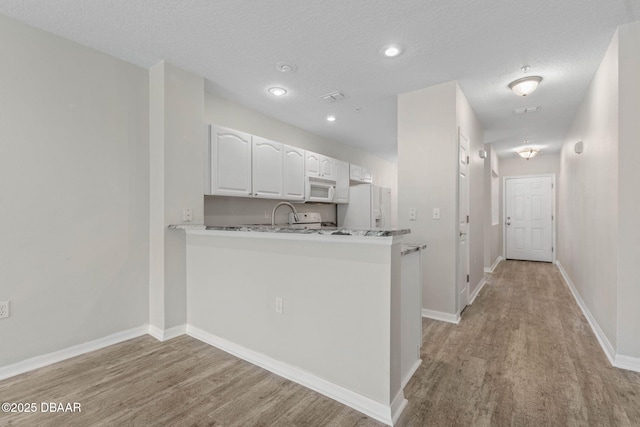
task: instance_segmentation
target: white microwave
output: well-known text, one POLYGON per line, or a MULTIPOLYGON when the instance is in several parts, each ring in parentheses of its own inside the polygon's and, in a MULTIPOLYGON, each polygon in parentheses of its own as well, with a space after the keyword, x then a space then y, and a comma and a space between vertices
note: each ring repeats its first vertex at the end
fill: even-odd
POLYGON ((306 177, 305 200, 311 202, 333 202, 335 195, 335 182, 321 180, 310 177, 306 177))

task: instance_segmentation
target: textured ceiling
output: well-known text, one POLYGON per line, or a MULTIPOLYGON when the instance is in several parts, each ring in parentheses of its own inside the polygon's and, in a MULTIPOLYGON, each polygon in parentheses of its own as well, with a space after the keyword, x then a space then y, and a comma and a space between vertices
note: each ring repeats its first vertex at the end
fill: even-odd
POLYGON ((509 156, 526 139, 546 153, 558 152, 564 136, 617 26, 640 19, 639 0, 481 0, 322 0, 0 0, 0 13, 147 68, 163 59, 207 78, 207 89, 261 112, 314 133, 355 146, 391 160, 396 156, 396 95, 456 79, 485 127, 485 142, 493 143, 500 156, 509 156), (536 92, 526 98, 515 97, 506 86, 521 75, 520 67, 531 65, 530 73, 545 78, 536 92), (382 58, 380 49, 391 42, 403 45, 407 51, 397 59, 382 58), (320 99, 321 95, 338 90, 345 92, 347 99, 331 105, 320 99), (275 70, 279 61, 295 63, 298 72, 288 75, 275 70), (274 84, 289 89, 289 95, 276 99, 265 91, 274 84), (540 105, 541 112, 515 116, 512 109, 540 105), (323 119, 331 113, 339 118, 332 124, 323 119))

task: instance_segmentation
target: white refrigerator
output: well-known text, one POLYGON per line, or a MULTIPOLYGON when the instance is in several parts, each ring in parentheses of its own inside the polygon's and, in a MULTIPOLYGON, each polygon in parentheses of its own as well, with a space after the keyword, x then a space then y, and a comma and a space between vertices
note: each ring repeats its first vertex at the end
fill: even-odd
POLYGON ((369 184, 362 184, 349 187, 349 204, 339 204, 337 210, 337 225, 342 228, 375 230, 389 229, 391 225, 391 189, 379 187, 369 184))

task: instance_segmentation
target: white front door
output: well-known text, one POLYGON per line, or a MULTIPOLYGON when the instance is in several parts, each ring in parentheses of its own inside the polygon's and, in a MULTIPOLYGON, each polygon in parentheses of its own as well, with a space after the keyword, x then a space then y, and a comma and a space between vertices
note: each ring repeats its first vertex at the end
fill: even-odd
POLYGON ((468 191, 469 181, 468 177, 469 151, 469 141, 463 134, 459 132, 459 178, 458 182, 459 186, 459 197, 458 204, 459 208, 458 229, 458 237, 457 294, 457 312, 460 313, 468 303, 468 293, 469 271, 468 260, 469 256, 468 237, 469 207, 468 198, 468 191))
POLYGON ((505 178, 505 192, 506 209, 505 213, 506 259, 553 262, 553 207, 552 203, 553 185, 553 176, 539 176, 537 177, 505 178))

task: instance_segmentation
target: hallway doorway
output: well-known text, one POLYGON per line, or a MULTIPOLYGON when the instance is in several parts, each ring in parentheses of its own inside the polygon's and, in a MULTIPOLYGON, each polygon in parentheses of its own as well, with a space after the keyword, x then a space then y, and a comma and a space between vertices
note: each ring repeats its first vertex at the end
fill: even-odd
POLYGON ((555 222, 555 175, 540 175, 538 176, 514 177, 504 177, 504 251, 506 259, 533 261, 553 262, 555 258, 554 248, 555 234, 554 226, 555 222))

